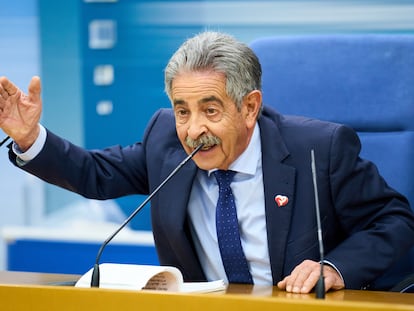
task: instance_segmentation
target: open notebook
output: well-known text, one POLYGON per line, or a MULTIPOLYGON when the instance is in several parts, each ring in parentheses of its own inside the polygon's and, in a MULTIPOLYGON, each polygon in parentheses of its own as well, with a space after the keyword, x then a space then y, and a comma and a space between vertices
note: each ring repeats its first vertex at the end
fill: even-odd
MULTIPOLYGON (((122 289, 135 290, 156 290, 177 292, 202 293, 226 290, 226 286, 223 280, 204 282, 184 282, 182 274, 179 269, 169 266, 138 265, 128 264, 104 263, 100 265, 100 288, 122 289)), ((93 267, 77 281, 75 287, 90 287, 91 279, 93 267)))

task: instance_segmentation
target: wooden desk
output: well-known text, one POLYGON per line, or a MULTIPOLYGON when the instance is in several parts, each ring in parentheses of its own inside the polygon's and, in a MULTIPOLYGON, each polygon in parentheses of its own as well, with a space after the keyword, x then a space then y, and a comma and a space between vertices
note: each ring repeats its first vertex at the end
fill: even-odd
POLYGON ((327 293, 325 300, 318 300, 314 298, 314 294, 292 294, 281 291, 274 287, 263 287, 240 285, 230 285, 226 292, 221 292, 206 294, 188 294, 142 291, 127 291, 89 288, 85 289, 68 286, 56 286, 56 284, 71 284, 78 279, 79 275, 48 274, 4 271, 0 273, 0 305, 2 311, 35 310, 118 310, 122 311, 135 310, 195 310, 199 311, 208 310, 235 310, 240 311, 249 310, 290 310, 336 310, 340 311, 349 310, 414 310, 414 294, 407 294, 384 292, 344 290, 327 293))

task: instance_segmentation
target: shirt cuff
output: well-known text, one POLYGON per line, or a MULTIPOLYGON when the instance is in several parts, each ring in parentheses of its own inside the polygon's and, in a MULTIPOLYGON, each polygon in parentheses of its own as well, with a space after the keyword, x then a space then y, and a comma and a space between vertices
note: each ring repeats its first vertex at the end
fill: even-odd
POLYGON ((17 157, 16 161, 19 166, 23 166, 24 165, 33 159, 39 154, 43 147, 46 141, 47 133, 45 128, 41 125, 38 126, 40 126, 40 130, 39 135, 33 144, 27 151, 23 152, 20 150, 19 146, 15 143, 13 143, 12 148, 13 152, 15 153, 17 157))

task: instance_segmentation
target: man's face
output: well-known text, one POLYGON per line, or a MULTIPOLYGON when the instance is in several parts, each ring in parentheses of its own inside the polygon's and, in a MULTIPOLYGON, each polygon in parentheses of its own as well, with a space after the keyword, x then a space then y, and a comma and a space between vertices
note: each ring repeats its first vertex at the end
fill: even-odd
POLYGON ((228 169, 229 165, 236 160, 246 148, 250 140, 256 120, 258 109, 261 99, 260 92, 254 91, 247 95, 243 101, 242 110, 238 110, 235 103, 227 95, 225 89, 225 75, 209 71, 202 72, 190 72, 182 73, 175 77, 172 84, 172 100, 175 114, 177 134, 186 152, 190 153, 196 146, 189 146, 185 140, 196 141, 202 137, 209 136, 215 137, 222 142, 217 144, 217 139, 208 143, 195 155, 193 159, 199 168, 206 170, 215 169, 228 169))

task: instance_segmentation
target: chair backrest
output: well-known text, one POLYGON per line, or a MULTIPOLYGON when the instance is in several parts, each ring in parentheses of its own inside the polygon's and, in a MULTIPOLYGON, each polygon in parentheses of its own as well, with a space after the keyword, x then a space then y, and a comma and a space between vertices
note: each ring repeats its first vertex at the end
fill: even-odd
MULTIPOLYGON (((414 210, 414 35, 380 34, 351 34, 341 35, 281 36, 260 38, 254 41, 250 45, 257 55, 262 65, 263 77, 263 90, 264 104, 271 105, 283 114, 303 115, 346 124, 354 128, 359 134, 362 144, 361 156, 376 163, 380 172, 391 186, 405 195, 414 210)), ((414 271, 414 249, 402 264, 401 261, 395 269, 403 271, 414 271)))

